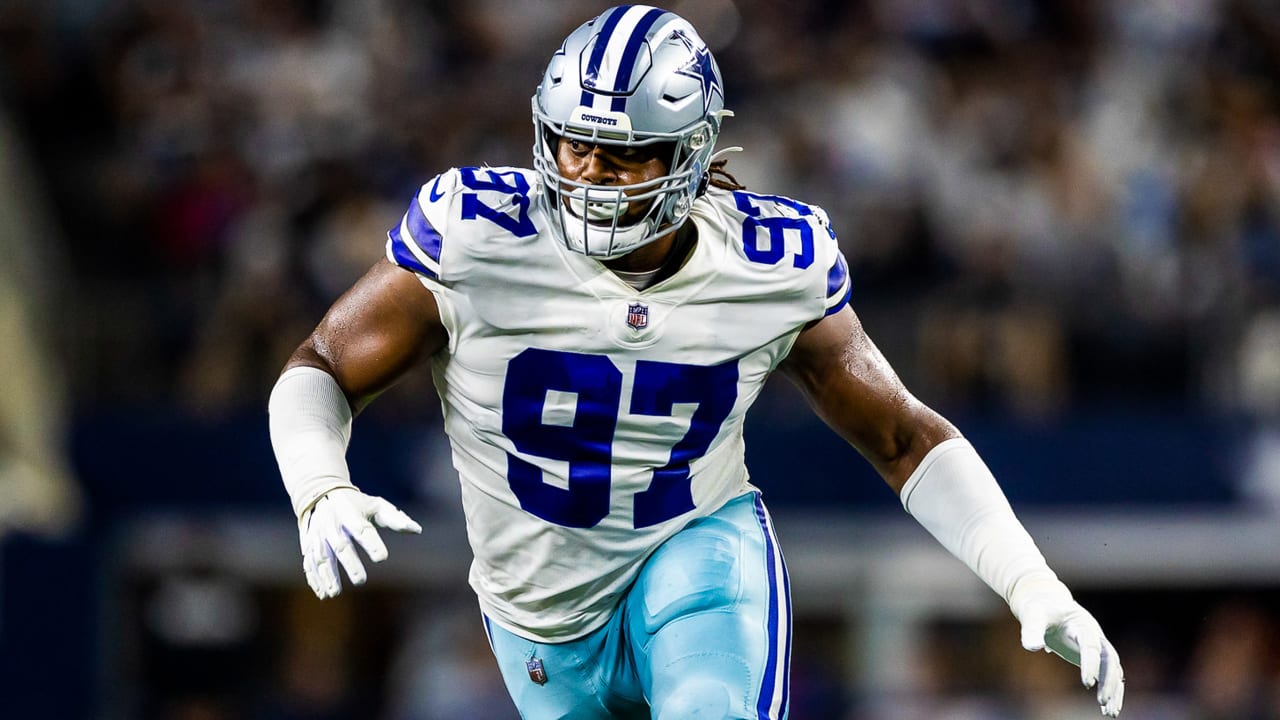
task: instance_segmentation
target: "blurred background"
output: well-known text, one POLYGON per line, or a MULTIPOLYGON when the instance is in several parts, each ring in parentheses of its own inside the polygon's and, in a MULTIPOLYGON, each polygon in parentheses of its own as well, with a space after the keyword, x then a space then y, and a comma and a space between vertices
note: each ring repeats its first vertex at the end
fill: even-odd
MULTIPOLYGON (((451 165, 530 165, 529 99, 551 54, 570 30, 611 3, 581 0, 0 0, 0 716, 7 718, 387 718, 512 718, 470 596, 457 488, 428 375, 412 376, 359 418, 350 455, 356 482, 399 503, 427 527, 423 537, 391 538, 391 557, 363 589, 320 604, 304 586, 294 522, 269 449, 264 404, 282 363, 340 292, 381 256, 385 236, 421 183, 451 165)), ((685 0, 670 6, 693 21, 717 54, 733 110, 720 144, 745 146, 728 167, 753 190, 792 196, 828 209, 851 265, 854 309, 910 388, 961 426, 988 461, 1044 553, 1117 644, 1129 678, 1125 718, 1280 719, 1280 5, 1270 0, 865 0, 845 1, 685 0)), ((793 720, 1087 718, 1098 713, 1071 666, 1019 649, 1017 628, 1001 602, 914 524, 867 465, 820 424, 783 379, 768 386, 748 427, 749 463, 773 510, 791 568, 796 607, 793 720)))

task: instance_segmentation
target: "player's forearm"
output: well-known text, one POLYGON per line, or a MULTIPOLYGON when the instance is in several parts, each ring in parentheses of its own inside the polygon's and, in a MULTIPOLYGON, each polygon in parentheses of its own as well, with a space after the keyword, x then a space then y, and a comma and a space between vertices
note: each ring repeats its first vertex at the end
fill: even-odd
POLYGON ((992 474, 966 439, 953 438, 934 447, 915 470, 904 486, 901 497, 905 509, 950 552, 969 566, 977 575, 1010 604, 1015 614, 1019 612, 1020 589, 1034 587, 1036 591, 1070 595, 1049 567, 1034 541, 1016 517, 992 474))
POLYGON ((345 459, 345 455, 351 432, 352 414, 345 395, 332 375, 318 367, 300 365, 287 368, 274 387, 268 404, 270 437, 285 487, 289 494, 295 513, 299 517, 327 492, 340 487, 353 487, 345 459))

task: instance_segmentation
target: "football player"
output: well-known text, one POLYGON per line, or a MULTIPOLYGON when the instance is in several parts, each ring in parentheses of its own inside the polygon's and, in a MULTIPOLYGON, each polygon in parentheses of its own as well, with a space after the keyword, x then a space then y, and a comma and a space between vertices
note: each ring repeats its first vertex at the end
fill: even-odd
POLYGON ((781 718, 787 716, 791 610, 786 567, 766 507, 744 464, 743 418, 771 372, 779 369, 800 387, 817 413, 876 468, 912 516, 1004 598, 1021 624, 1024 647, 1051 650, 1077 665, 1107 716, 1120 713, 1124 685, 1119 658, 1097 623, 1050 569, 978 454, 955 427, 910 394, 865 333, 849 304, 850 278, 833 229, 822 209, 784 196, 749 192, 730 177, 714 147, 727 112, 718 64, 691 24, 671 12, 640 5, 612 8, 576 29, 552 57, 532 100, 534 166, 453 168, 424 184, 389 237, 385 256, 336 303, 288 361, 269 401, 271 438, 299 525, 306 580, 321 599, 340 593, 342 570, 355 585, 367 579, 357 546, 376 563, 388 554, 375 526, 416 533, 420 526, 385 500, 364 494, 354 484, 344 459, 354 414, 418 363, 429 363, 440 398, 474 557, 469 577, 510 696, 526 718, 781 718))

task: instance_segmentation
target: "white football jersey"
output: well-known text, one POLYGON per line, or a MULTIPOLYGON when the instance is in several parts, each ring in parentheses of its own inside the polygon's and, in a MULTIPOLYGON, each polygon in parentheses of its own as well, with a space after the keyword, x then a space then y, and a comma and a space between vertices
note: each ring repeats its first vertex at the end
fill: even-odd
POLYGON ((651 551, 693 519, 710 514, 751 488, 744 462, 743 418, 769 376, 805 326, 848 302, 849 274, 823 211, 783 197, 711 189, 692 207, 699 238, 685 265, 671 277, 638 292, 594 259, 571 252, 550 231, 531 194, 542 191, 532 170, 488 167, 449 170, 422 187, 399 226, 389 231, 388 259, 417 273, 436 297, 449 335, 448 349, 433 359, 433 373, 460 482, 473 562, 469 578, 485 613, 494 621, 530 639, 560 642, 580 637, 603 624, 651 551))

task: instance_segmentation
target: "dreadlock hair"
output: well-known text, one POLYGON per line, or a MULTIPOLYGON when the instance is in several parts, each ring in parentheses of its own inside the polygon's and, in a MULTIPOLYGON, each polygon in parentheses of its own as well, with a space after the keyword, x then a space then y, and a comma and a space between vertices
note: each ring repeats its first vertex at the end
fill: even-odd
POLYGON ((719 159, 711 163, 708 170, 709 184, 715 187, 731 191, 743 190, 747 187, 741 183, 730 173, 726 169, 727 159, 719 159))

